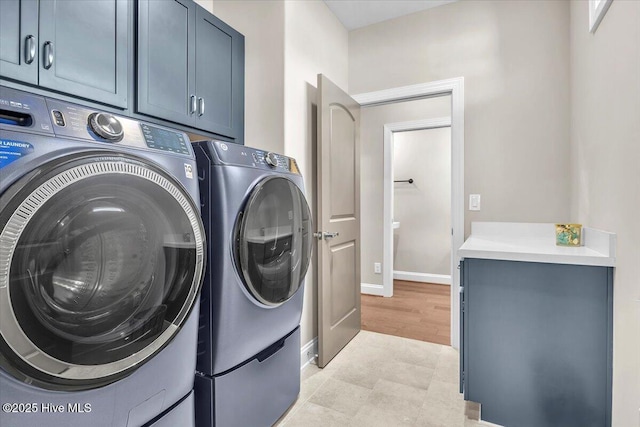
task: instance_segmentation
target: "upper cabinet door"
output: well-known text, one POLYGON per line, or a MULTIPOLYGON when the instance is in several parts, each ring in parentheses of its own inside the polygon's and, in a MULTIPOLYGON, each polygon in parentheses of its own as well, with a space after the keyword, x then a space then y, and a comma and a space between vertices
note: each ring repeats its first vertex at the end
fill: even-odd
POLYGON ((205 130, 233 138, 236 142, 243 143, 244 129, 244 36, 239 33, 200 7, 198 6, 196 16, 196 91, 198 99, 196 127, 205 130))
POLYGON ((197 105, 195 90, 195 4, 189 0, 139 0, 138 5, 138 59, 137 108, 138 112, 179 123, 192 126, 195 122, 195 112, 197 105))
POLYGON ((37 84, 38 78, 38 5, 37 0, 0 0, 0 76, 33 84, 37 84))
POLYGON ((128 5, 127 0, 87 0, 80 2, 76 0, 49 0, 40 2, 40 38, 39 42, 40 70, 39 80, 40 86, 123 108, 127 108, 127 87, 128 5))

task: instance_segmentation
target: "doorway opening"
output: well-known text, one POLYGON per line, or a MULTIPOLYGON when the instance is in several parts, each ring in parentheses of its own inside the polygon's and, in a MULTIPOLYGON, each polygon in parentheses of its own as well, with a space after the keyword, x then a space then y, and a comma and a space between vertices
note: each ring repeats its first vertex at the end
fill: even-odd
MULTIPOLYGON (((352 96, 363 107, 362 132, 364 136, 364 112, 369 107, 400 103, 405 103, 426 98, 447 98, 450 118, 424 119, 411 122, 399 122, 387 123, 384 127, 384 169, 383 173, 384 211, 381 229, 382 233, 382 260, 380 268, 373 262, 373 267, 382 274, 367 281, 367 276, 370 260, 363 254, 363 274, 362 293, 390 297, 394 295, 393 240, 394 224, 392 205, 393 194, 393 166, 390 160, 392 156, 390 152, 394 133, 411 130, 450 127, 451 178, 450 223, 451 230, 450 243, 451 252, 449 268, 451 283, 448 290, 444 288, 444 295, 449 297, 450 304, 449 341, 444 343, 452 345, 455 349, 459 347, 459 294, 460 280, 458 267, 459 259, 455 251, 463 244, 464 232, 464 95, 464 78, 457 78, 447 80, 368 93, 352 96)), ((368 229, 363 217, 363 237, 371 230, 381 230, 378 225, 368 229)), ((378 299, 378 303, 389 303, 390 298, 386 301, 378 299)), ((402 285, 396 283, 396 294, 402 285)), ((363 179, 367 172, 363 166, 363 179)), ((364 305, 367 298, 366 294, 362 300, 364 305)), ((414 309, 405 306, 405 311, 414 309)), ((366 195, 363 189, 363 203, 366 195)), ((363 238, 363 247, 367 246, 363 238)), ((439 288, 441 298, 442 288, 439 288)))
POLYGON ((391 157, 384 159, 390 170, 389 182, 383 183, 391 188, 389 200, 384 200, 384 206, 389 208, 393 232, 388 245, 392 278, 392 296, 388 298, 368 295, 362 295, 362 329, 446 345, 450 345, 451 309, 450 294, 451 272, 451 131, 449 118, 434 119, 390 124, 385 125, 385 153, 391 157))

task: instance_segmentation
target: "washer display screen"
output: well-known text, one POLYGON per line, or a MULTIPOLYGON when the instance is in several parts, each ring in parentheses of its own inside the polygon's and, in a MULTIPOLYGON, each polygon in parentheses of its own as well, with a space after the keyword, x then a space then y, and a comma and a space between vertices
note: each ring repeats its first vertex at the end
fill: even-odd
POLYGON ((188 147, 183 134, 165 129, 159 128, 145 124, 141 124, 141 129, 147 145, 150 148, 158 149, 163 151, 172 152, 188 155, 190 154, 188 147))

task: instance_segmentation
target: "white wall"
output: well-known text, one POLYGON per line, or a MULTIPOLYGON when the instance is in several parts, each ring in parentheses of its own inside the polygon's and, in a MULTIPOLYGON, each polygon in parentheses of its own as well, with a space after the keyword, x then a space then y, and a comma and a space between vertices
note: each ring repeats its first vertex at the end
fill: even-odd
MULTIPOLYGON (((310 203, 314 219, 316 216, 315 192, 316 132, 316 96, 317 74, 322 73, 347 92, 348 74, 348 32, 323 2, 318 0, 309 1, 285 1, 285 105, 284 118, 285 140, 284 153, 297 159, 305 181, 307 198, 310 203)), ((301 326, 301 342, 305 344, 317 336, 317 293, 316 282, 317 248, 314 246, 314 258, 306 279, 304 305, 301 326)))
POLYGON ((374 263, 383 261, 383 241, 382 237, 384 200, 383 189, 383 128, 385 124, 443 117, 449 117, 451 113, 451 96, 444 96, 362 108, 361 113, 361 222, 361 239, 362 243, 361 258, 361 281, 366 284, 377 285, 382 285, 382 274, 374 274, 374 263))
POLYGON ((571 54, 571 136, 572 218, 590 226, 616 232, 618 237, 616 266, 614 280, 613 426, 638 426, 640 402, 640 143, 640 1, 615 0, 594 35, 588 32, 588 2, 571 2, 570 40, 571 54))
POLYGON ((285 6, 282 1, 264 1, 260 0, 246 1, 195 0, 202 6, 245 36, 245 145, 280 153, 284 152, 284 63, 285 6))
POLYGON ((394 231, 394 270, 416 273, 451 275, 451 128, 439 128, 393 133, 393 156, 394 180, 414 179, 413 183, 394 183, 394 221, 400 221, 400 228, 394 231))
POLYGON ((569 2, 559 1, 460 1, 353 31, 349 34, 349 79, 350 93, 355 94, 463 76, 465 81, 465 201, 470 193, 482 194, 482 212, 465 212, 466 235, 472 221, 502 221, 553 222, 569 220, 570 181, 567 173, 569 162, 569 45, 568 35, 569 2))

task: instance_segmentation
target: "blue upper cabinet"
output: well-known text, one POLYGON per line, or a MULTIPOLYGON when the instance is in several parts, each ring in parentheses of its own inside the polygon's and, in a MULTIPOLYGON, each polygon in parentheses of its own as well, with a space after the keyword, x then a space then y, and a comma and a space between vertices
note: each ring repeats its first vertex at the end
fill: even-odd
POLYGON ((1 0, 0 8, 0 76, 21 81, 30 84, 38 84, 38 60, 37 56, 38 42, 38 5, 37 0, 1 0))
POLYGON ((75 0, 0 0, 0 76, 19 82, 34 85, 124 109, 127 105, 128 75, 128 31, 129 3, 125 0, 102 0, 82 3, 75 0))
POLYGON ((75 0, 49 0, 40 2, 39 33, 40 60, 39 65, 39 85, 51 89, 122 108, 127 108, 127 86, 128 65, 127 61, 128 33, 128 2, 124 0, 104 0, 88 2, 79 2, 75 0))
POLYGON ((178 0, 159 1, 149 0, 138 1, 138 58, 137 112, 191 126, 194 124, 197 101, 195 90, 195 4, 190 1, 178 0))
POLYGON ((197 117, 196 127, 233 138, 237 142, 243 142, 244 117, 244 37, 239 33, 200 7, 198 6, 196 16, 196 90, 198 98, 197 117))
POLYGON ((178 123, 227 137, 238 143, 243 143, 244 129, 244 37, 239 33, 190 0, 171 0, 167 1, 139 0, 138 5, 138 37, 137 112, 178 123))

